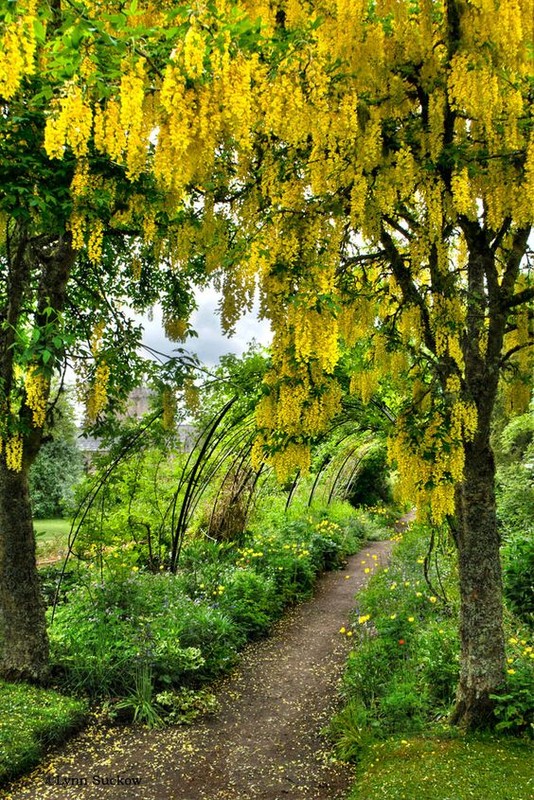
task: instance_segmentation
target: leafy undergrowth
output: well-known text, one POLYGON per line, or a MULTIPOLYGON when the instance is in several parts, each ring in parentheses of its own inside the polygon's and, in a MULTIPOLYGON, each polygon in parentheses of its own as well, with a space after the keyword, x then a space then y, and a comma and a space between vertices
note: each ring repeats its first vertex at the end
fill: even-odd
MULTIPOLYGON (((110 564, 102 571, 94 567, 68 571, 62 586, 54 620, 50 627, 51 661, 58 688, 99 704, 110 719, 131 720, 152 726, 181 724, 213 709, 213 697, 201 687, 232 667, 246 641, 264 635, 286 606, 310 596, 317 575, 323 570, 339 568, 348 554, 358 549, 364 539, 385 534, 383 527, 367 517, 357 516, 347 504, 334 504, 328 509, 308 510, 305 518, 279 512, 261 520, 261 525, 239 542, 218 543, 201 536, 185 542, 178 574, 152 573, 128 559, 129 549, 110 552, 110 564)), ((85 704, 51 693, 43 693, 38 701, 31 687, 6 685, 0 743, 0 782, 21 773, 38 760, 43 743, 57 741, 80 721, 85 704)), ((58 570, 50 567, 42 573, 44 593, 50 603, 56 592, 58 570)))
POLYGON ((196 688, 230 669, 246 641, 264 635, 286 606, 310 596, 317 575, 323 570, 339 567, 347 554, 359 548, 366 534, 365 523, 356 521, 349 507, 334 511, 319 509, 298 520, 282 515, 241 541, 219 543, 200 535, 184 544, 178 574, 146 572, 128 562, 128 552, 112 552, 111 564, 102 573, 93 567, 78 577, 57 608, 50 632, 52 662, 61 687, 99 700, 119 698, 121 709, 129 708, 137 721, 156 724, 166 715, 156 696, 185 687, 196 688))
POLYGON ((534 751, 531 738, 534 733, 534 648, 530 629, 508 609, 505 616, 507 658, 506 679, 496 695, 496 734, 492 737, 464 737, 446 725, 454 704, 459 671, 458 620, 459 605, 455 551, 444 530, 431 531, 416 523, 400 536, 388 567, 373 576, 367 588, 359 594, 357 610, 350 633, 356 648, 348 656, 342 691, 346 704, 330 723, 329 731, 341 760, 358 762, 360 776, 349 800, 376 800, 388 797, 397 800, 482 800, 500 798, 508 800, 534 800, 534 751), (429 547, 433 532, 434 548, 429 547))
POLYGON ((534 772, 533 768, 534 750, 529 742, 507 738, 469 737, 446 738, 437 736, 414 737, 377 742, 370 746, 366 755, 366 768, 353 788, 348 800, 431 800, 531 800, 534 796, 534 772))
POLYGON ((35 765, 42 755, 45 747, 50 744, 58 743, 83 725, 87 717, 88 709, 87 702, 62 695, 56 692, 22 684, 13 684, 0 681, 0 707, 1 711, 0 726, 0 784, 35 765))

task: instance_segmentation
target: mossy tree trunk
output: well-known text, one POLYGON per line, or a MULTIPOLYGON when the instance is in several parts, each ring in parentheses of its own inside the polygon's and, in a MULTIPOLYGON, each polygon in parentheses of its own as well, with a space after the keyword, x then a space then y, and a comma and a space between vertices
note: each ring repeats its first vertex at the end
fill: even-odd
POLYGON ((45 611, 36 564, 36 550, 28 485, 28 468, 24 467, 19 473, 7 469, 4 462, 0 466, 0 583, 0 673, 6 680, 25 680, 41 682, 46 678, 48 666, 48 643, 45 619, 45 611))
POLYGON ((503 617, 503 591, 495 495, 495 464, 490 442, 491 423, 497 396, 508 307, 526 240, 524 231, 517 232, 517 248, 512 251, 505 275, 500 284, 497 278, 495 258, 488 233, 473 223, 464 222, 464 232, 469 246, 466 333, 463 343, 465 366, 465 388, 469 399, 475 403, 477 411, 477 428, 473 438, 464 441, 464 478, 456 494, 457 536, 460 601, 460 676, 452 722, 470 730, 493 726, 495 721, 491 696, 502 687, 505 674, 505 659, 503 617))
MULTIPOLYGON (((5 446, 0 454, 0 676, 8 680, 45 681, 48 671, 48 643, 45 620, 45 610, 36 563, 36 549, 28 481, 29 471, 42 443, 43 427, 34 425, 33 413, 23 397, 19 410, 8 421, 12 426, 11 432, 6 422, 7 435, 17 432, 21 436, 23 453, 20 470, 8 468, 5 446)), ((46 366, 51 377, 65 356, 61 338, 62 328, 60 316, 65 304, 66 288, 76 255, 69 236, 30 236, 25 225, 21 224, 11 231, 5 269, 7 281, 0 316, 5 322, 0 328, 0 400, 4 408, 9 408, 15 388, 17 368, 30 362, 37 366, 46 366), (25 350, 25 342, 30 326, 40 335, 32 340, 39 341, 41 349, 25 350)), ((49 387, 42 401, 48 402, 49 387)))
POLYGON ((503 685, 505 658, 503 623, 503 598, 500 553, 500 539, 497 527, 494 484, 494 460, 489 444, 474 441, 466 449, 465 479, 458 493, 458 526, 457 537, 459 566, 460 610, 460 677, 452 722, 470 730, 492 726, 494 722, 493 712, 494 704, 490 697, 503 685))

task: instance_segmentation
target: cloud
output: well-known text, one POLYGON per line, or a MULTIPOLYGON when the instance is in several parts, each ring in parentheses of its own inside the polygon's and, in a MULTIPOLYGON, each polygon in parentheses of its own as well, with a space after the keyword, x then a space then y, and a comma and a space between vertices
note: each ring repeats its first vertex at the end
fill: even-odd
POLYGON ((219 294, 212 286, 196 293, 198 307, 191 317, 191 326, 198 333, 198 338, 189 338, 184 342, 175 343, 167 339, 163 329, 161 308, 156 306, 151 316, 144 315, 141 320, 144 329, 143 344, 161 353, 171 355, 174 349, 183 348, 197 355, 200 361, 207 366, 213 366, 223 354, 231 353, 239 355, 245 351, 249 343, 254 339, 260 344, 269 345, 271 338, 271 331, 268 321, 258 319, 257 303, 251 312, 245 313, 236 325, 234 336, 228 337, 222 334, 218 310, 219 294))

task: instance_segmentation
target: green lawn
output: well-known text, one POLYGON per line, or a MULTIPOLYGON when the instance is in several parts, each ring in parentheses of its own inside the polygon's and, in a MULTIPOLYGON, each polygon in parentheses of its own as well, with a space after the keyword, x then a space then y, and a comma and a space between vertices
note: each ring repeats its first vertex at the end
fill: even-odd
POLYGON ((0 681, 0 784, 20 774, 36 764, 42 755, 45 746, 63 740, 67 735, 81 726, 86 718, 88 705, 83 701, 64 696, 54 691, 42 689, 22 684, 11 684, 0 681))
POLYGON ((68 536, 71 525, 71 521, 67 519, 43 519, 41 520, 34 520, 34 527, 37 544, 37 552, 38 558, 51 558, 63 554, 67 548, 68 536))
POLYGON ((534 800, 534 745, 529 742, 506 737, 468 737, 448 738, 437 736, 413 737, 376 743, 367 750, 359 768, 359 777, 348 800, 435 800, 534 800))

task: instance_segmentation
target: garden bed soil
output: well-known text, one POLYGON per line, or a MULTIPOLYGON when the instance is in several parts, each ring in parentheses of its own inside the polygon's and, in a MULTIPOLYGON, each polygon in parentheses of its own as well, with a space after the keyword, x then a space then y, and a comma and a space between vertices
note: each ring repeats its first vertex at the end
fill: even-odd
POLYGON ((291 609, 273 628, 270 637, 246 646, 237 668, 214 687, 221 707, 215 715, 191 726, 156 730, 133 726, 113 727, 95 723, 67 743, 62 749, 51 754, 33 773, 3 790, 4 800, 85 800, 129 798, 148 800, 338 800, 345 797, 353 777, 353 767, 336 761, 322 730, 336 709, 339 682, 351 640, 340 628, 350 629, 350 617, 357 605, 357 594, 377 566, 386 563, 392 545, 386 541, 371 544, 349 559, 345 569, 321 576, 312 599, 291 609))

